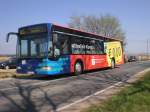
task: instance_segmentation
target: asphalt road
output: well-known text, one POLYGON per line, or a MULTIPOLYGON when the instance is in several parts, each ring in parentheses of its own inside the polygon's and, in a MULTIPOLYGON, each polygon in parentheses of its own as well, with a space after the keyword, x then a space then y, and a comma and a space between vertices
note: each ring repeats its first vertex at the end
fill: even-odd
POLYGON ((67 77, 65 76, 61 77, 33 78, 29 78, 1 80, 0 83, 0 112, 46 112, 53 111, 55 112, 61 108, 67 105, 85 97, 95 93, 96 92, 108 87, 118 82, 125 82, 133 75, 145 69, 150 67, 150 61, 146 61, 148 62, 135 62, 129 63, 119 66, 113 70, 109 69, 94 71, 95 72, 90 72, 77 76, 72 76, 67 77))

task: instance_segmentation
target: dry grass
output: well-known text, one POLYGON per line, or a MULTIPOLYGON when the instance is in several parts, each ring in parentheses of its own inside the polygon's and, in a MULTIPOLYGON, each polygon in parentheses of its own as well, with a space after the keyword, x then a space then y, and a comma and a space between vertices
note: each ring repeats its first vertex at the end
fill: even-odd
POLYGON ((9 78, 30 78, 35 76, 31 74, 20 74, 16 73, 16 70, 14 69, 6 70, 0 69, 0 79, 9 78))
POLYGON ((0 79, 11 77, 15 76, 16 72, 15 74, 15 70, 6 70, 0 69, 0 79))
POLYGON ((0 56, 0 61, 4 61, 9 59, 11 57, 4 56, 0 56))

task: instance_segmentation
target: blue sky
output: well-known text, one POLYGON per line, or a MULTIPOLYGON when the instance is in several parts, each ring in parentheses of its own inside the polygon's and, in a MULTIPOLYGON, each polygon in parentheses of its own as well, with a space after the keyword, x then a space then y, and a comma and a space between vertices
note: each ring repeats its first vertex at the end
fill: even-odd
POLYGON ((16 39, 17 38, 12 38, 9 43, 6 43, 5 40, 6 34, 13 31, 16 32, 18 28, 25 25, 29 25, 39 23, 47 23, 51 22, 56 23, 62 25, 66 25, 69 21, 69 17, 73 15, 96 15, 98 16, 104 14, 110 14, 118 18, 119 19, 123 29, 126 33, 127 41, 126 52, 129 53, 145 53, 146 51, 146 40, 149 39, 149 44, 150 42, 150 12, 149 14, 150 8, 150 0, 71 0, 17 0, 0 0, 0 54, 8 54, 15 53, 16 39))

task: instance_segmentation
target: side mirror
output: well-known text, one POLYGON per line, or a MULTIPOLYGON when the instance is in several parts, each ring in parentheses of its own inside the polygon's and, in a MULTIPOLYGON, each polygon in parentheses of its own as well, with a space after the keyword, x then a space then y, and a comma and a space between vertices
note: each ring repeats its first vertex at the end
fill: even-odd
POLYGON ((9 32, 11 33, 8 33, 6 38, 6 42, 10 41, 9 40, 10 35, 14 35, 18 36, 18 33, 13 32, 9 32))

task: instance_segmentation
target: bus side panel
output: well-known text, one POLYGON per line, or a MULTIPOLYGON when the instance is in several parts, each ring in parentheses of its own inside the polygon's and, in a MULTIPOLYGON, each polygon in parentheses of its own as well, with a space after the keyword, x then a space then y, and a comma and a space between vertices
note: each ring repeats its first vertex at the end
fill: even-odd
POLYGON ((123 51, 122 61, 121 64, 124 64, 125 62, 125 55, 123 51))
POLYGON ((63 69, 60 74, 69 73, 70 73, 70 56, 68 55, 63 55, 65 56, 60 56, 60 58, 58 62, 59 66, 60 64, 63 69))
POLYGON ((77 60, 81 60, 83 63, 84 68, 83 68, 85 71, 85 65, 86 67, 85 63, 85 59, 86 55, 70 55, 70 70, 73 74, 74 70, 74 66, 77 60))
POLYGON ((90 70, 95 69, 108 67, 107 58, 107 56, 105 55, 86 55, 86 61, 85 62, 86 66, 86 70, 90 70))
POLYGON ((70 55, 70 68, 71 72, 74 72, 74 67, 75 63, 77 60, 81 60, 83 62, 84 70, 87 71, 85 70, 90 70, 102 68, 108 67, 107 56, 105 55, 70 55))
POLYGON ((70 59, 69 55, 62 55, 64 56, 60 56, 58 60, 54 60, 54 61, 47 59, 43 60, 38 66, 36 70, 36 74, 41 75, 54 75, 61 74, 70 73, 70 59), (47 70, 39 69, 46 66, 51 67, 51 70, 47 70))
POLYGON ((108 65, 109 66, 111 66, 111 59, 114 58, 115 60, 116 65, 119 65, 124 63, 124 55, 122 49, 121 43, 116 41, 114 42, 106 42, 105 45, 107 55, 108 65))

